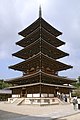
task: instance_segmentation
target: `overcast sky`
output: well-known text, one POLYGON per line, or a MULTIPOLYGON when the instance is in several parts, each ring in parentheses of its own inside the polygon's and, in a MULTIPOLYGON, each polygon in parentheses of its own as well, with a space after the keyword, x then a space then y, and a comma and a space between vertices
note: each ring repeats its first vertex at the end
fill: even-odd
POLYGON ((42 13, 43 18, 53 26, 62 32, 63 34, 60 36, 58 37, 63 41, 67 43, 61 47, 59 48, 62 50, 70 54, 68 57, 61 58, 60 61, 61 61, 68 64, 73 66, 73 69, 67 70, 59 73, 59 75, 68 76, 66 77, 73 78, 78 78, 76 77, 80 76, 80 0, 5 0, 0 0, 0 79, 5 79, 17 77, 22 75, 22 73, 20 72, 9 69, 8 70, 8 66, 15 64, 21 61, 21 59, 14 57, 12 57, 12 53, 16 52, 22 48, 20 47, 15 45, 15 42, 19 41, 21 38, 22 37, 18 35, 18 32, 22 30, 26 27, 28 26, 38 18, 39 7, 40 1, 41 1, 42 13))

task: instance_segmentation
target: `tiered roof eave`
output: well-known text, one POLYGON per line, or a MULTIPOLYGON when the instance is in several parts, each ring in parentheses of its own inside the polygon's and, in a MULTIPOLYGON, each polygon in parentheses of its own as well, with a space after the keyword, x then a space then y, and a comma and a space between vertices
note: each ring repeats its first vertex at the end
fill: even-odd
POLYGON ((49 32, 44 28, 43 27, 42 25, 40 29, 40 26, 38 26, 39 27, 34 30, 35 31, 30 31, 32 32, 28 35, 26 35, 26 37, 21 40, 15 43, 20 46, 25 47, 33 42, 40 37, 40 33, 42 38, 43 39, 50 43, 56 47, 58 47, 65 44, 66 43, 62 41, 49 32))
POLYGON ((71 83, 76 82, 76 79, 71 79, 66 77, 58 76, 46 73, 40 70, 41 71, 35 72, 37 73, 32 73, 32 74, 19 77, 15 78, 14 78, 7 80, 6 81, 10 83, 17 81, 25 80, 33 77, 37 77, 39 75, 43 76, 47 76, 56 80, 59 79, 57 80, 67 81, 67 83, 71 83))
MULTIPOLYGON (((45 53, 46 55, 51 48, 51 52, 53 53, 51 53, 53 58, 56 59, 63 58, 61 57, 69 56, 69 54, 62 51, 57 48, 44 40, 39 38, 40 39, 38 39, 29 45, 27 46, 23 49, 17 52, 12 54, 12 55, 23 59, 27 59, 30 53, 29 52, 30 50, 34 51, 34 48, 36 50, 36 48, 37 50, 40 45, 40 40, 41 42, 41 53, 42 51, 43 54, 46 49, 46 53, 45 53), (48 48, 45 48, 46 45, 48 48)), ((39 52, 40 52, 40 50, 36 51, 35 52, 36 53, 32 52, 35 54, 39 52)), ((32 53, 32 55, 33 55, 33 54, 32 53)))
POLYGON ((25 36, 29 34, 40 26, 40 22, 42 27, 43 25, 43 29, 44 28, 48 31, 54 35, 56 36, 54 37, 56 37, 62 34, 63 33, 57 30, 49 24, 41 17, 38 18, 38 19, 29 26, 20 32, 18 34, 24 37, 27 37, 25 36))
POLYGON ((38 63, 39 65, 40 61, 40 57, 41 57, 42 65, 43 63, 46 67, 48 65, 57 71, 60 71, 68 69, 73 68, 71 65, 67 65, 58 61, 54 60, 53 58, 49 57, 48 56, 43 54, 44 53, 39 52, 38 54, 31 57, 24 61, 14 65, 10 66, 9 68, 16 70, 23 71, 27 69, 27 65, 30 64, 34 65, 33 64, 35 63, 36 65, 38 63), (46 61, 48 61, 50 62, 46 64, 46 61), (33 61, 32 63, 30 62, 33 61))
POLYGON ((75 89, 75 87, 73 86, 61 85, 52 84, 44 83, 38 82, 40 83, 34 83, 30 84, 20 85, 16 86, 8 87, 8 89, 20 88, 25 87, 35 86, 40 85, 52 87, 56 87, 63 88, 71 89, 75 89))

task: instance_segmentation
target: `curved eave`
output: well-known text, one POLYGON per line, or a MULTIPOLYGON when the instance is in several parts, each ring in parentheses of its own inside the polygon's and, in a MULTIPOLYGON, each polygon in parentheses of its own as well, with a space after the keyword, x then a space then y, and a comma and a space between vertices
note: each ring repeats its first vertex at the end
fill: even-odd
POLYGON ((45 56, 42 52, 42 58, 47 65, 46 60, 49 62, 50 62, 51 65, 53 65, 55 70, 58 71, 66 70, 74 67, 70 65, 68 65, 63 63, 53 59, 54 58, 48 57, 46 54, 45 56))
POLYGON ((19 45, 20 46, 25 47, 29 45, 38 39, 39 39, 40 35, 40 25, 39 27, 28 35, 24 38, 21 40, 15 43, 17 44, 15 45, 19 45))
POLYGON ((8 83, 12 83, 17 81, 26 80, 27 79, 36 77, 40 75, 43 76, 53 78, 50 80, 54 79, 55 80, 60 80, 65 82, 63 83, 72 83, 77 81, 74 79, 66 78, 54 75, 46 73, 42 71, 37 71, 39 72, 36 72, 32 74, 27 75, 20 77, 15 78, 7 80, 5 81, 8 83))
POLYGON ((33 42, 40 37, 40 35, 41 33, 41 37, 44 39, 46 39, 44 40, 55 46, 56 47, 58 47, 66 43, 57 38, 52 34, 46 30, 46 29, 42 27, 40 29, 40 26, 37 28, 32 32, 24 38, 21 40, 15 43, 18 45, 21 45, 19 46, 25 47, 33 42))
POLYGON ((57 36, 62 35, 62 32, 61 32, 52 26, 42 18, 41 25, 47 30, 49 30, 47 31, 53 34, 53 35, 57 37, 57 36))
POLYGON ((38 46, 39 42, 39 39, 38 39, 26 47, 21 50, 17 52, 12 54, 12 56, 15 56, 20 58, 25 59, 28 57, 26 56, 30 54, 28 53, 27 52, 34 49, 33 48, 34 46, 36 49, 36 45, 35 47, 36 44, 38 48, 39 44, 38 46))
POLYGON ((51 39, 54 40, 53 43, 56 43, 56 45, 53 44, 55 47, 58 47, 65 44, 66 43, 54 36, 51 32, 49 32, 47 29, 43 28, 43 25, 41 30, 41 35, 43 39, 48 39, 49 43, 51 41, 51 39), (56 46, 56 45, 58 45, 56 46))
POLYGON ((53 27, 42 18, 39 18, 29 26, 17 34, 24 36, 22 37, 25 37, 31 33, 33 31, 40 26, 41 23, 41 27, 42 26, 47 30, 50 32, 56 37, 62 34, 63 33, 59 31, 53 27))
POLYGON ((16 86, 8 87, 10 89, 18 88, 27 87, 35 86, 39 85, 52 87, 57 87, 62 88, 75 89, 75 87, 73 86, 61 85, 52 84, 42 83, 41 82, 39 83, 28 84, 16 86))
POLYGON ((56 80, 60 80, 67 81, 68 83, 72 83, 77 81, 74 79, 72 79, 65 77, 58 76, 46 73, 42 71, 41 70, 42 75, 53 78, 56 80))
MULTIPOLYGON (((41 49, 42 52, 44 48, 45 50, 49 51, 50 49, 52 52, 52 58, 57 59, 67 56, 69 56, 69 54, 62 51, 55 47, 49 43, 42 39, 41 40, 41 45, 42 49, 41 47, 42 51, 41 49), (45 46, 46 46, 46 47, 45 48, 45 46)), ((39 49, 40 45, 40 39, 37 40, 23 49, 17 52, 12 54, 12 55, 23 59, 27 59, 30 54, 29 51, 31 51, 29 50, 34 51, 34 49, 39 49)), ((34 54, 33 52, 33 55, 36 54, 36 50, 34 54)), ((43 53, 46 54, 48 53, 43 53)), ((38 51, 39 53, 39 50, 38 51)))
POLYGON ((33 31, 41 25, 39 24, 40 22, 39 23, 40 19, 39 18, 30 25, 26 28, 20 32, 18 34, 24 37, 25 37, 31 33, 33 31))
POLYGON ((32 64, 36 63, 40 64, 40 58, 41 56, 42 65, 50 66, 51 67, 55 70, 58 71, 65 70, 70 68, 74 68, 72 66, 68 65, 65 64, 58 61, 56 61, 50 57, 47 57, 49 56, 42 54, 44 53, 39 52, 41 53, 36 54, 38 55, 33 56, 25 61, 19 63, 9 67, 10 68, 16 70, 23 71, 27 69, 28 65, 28 64, 32 64), (49 63, 46 62, 47 60, 48 62, 49 63))
POLYGON ((10 83, 11 82, 19 81, 28 79, 34 77, 38 76, 40 74, 39 70, 38 72, 31 74, 19 77, 6 80, 6 82, 10 83))

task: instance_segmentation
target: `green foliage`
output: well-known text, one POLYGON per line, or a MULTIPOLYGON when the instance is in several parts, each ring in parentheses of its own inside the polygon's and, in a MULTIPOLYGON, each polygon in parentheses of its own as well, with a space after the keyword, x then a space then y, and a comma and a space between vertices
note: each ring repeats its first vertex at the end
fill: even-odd
POLYGON ((0 80, 0 89, 6 88, 12 86, 12 85, 7 83, 3 80, 0 80))
POLYGON ((77 88, 80 88, 80 83, 76 83, 78 82, 72 84, 77 88))
POLYGON ((72 96, 75 96, 80 97, 80 76, 79 76, 77 81, 78 82, 71 84, 77 88, 74 90, 73 89, 72 96))
POLYGON ((80 98, 80 88, 77 88, 79 89, 75 89, 72 93, 72 96, 76 96, 80 98))
POLYGON ((78 82, 80 83, 80 75, 78 78, 78 82))

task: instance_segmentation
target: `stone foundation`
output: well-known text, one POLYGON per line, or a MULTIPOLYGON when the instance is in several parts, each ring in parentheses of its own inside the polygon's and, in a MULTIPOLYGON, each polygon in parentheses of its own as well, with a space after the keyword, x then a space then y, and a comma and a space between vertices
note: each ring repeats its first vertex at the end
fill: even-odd
POLYGON ((59 101, 55 98, 8 98, 8 103, 10 103, 20 105, 20 104, 25 105, 46 105, 59 104, 59 101))

